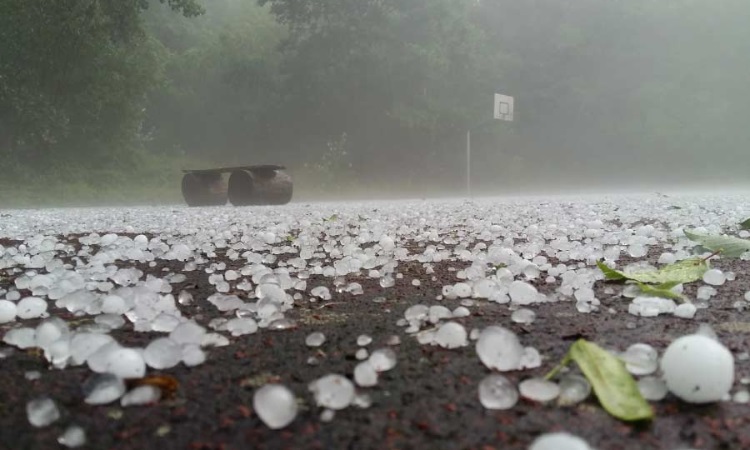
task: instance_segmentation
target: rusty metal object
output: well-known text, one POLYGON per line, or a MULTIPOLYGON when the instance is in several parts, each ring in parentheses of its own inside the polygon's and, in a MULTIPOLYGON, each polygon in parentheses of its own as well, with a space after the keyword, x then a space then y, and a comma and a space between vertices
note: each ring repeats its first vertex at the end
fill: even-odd
POLYGON ((227 186, 220 173, 212 172, 189 172, 184 175, 182 181, 182 193, 186 203, 190 206, 216 206, 226 204, 227 198, 227 186))
POLYGON ((183 179, 182 190, 185 200, 189 206, 199 206, 224 205, 228 199, 233 206, 259 205, 274 205, 285 204, 292 200, 293 184, 291 176, 285 171, 283 166, 271 165, 257 165, 253 166, 225 167, 212 169, 186 170, 183 179), (224 182, 223 173, 230 173, 228 182, 224 182))

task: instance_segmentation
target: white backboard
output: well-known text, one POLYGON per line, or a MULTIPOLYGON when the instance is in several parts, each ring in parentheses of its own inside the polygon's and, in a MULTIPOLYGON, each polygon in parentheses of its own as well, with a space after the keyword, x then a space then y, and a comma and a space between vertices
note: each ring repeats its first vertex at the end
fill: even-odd
POLYGON ((500 94, 496 93, 494 97, 494 118, 500 120, 513 121, 514 107, 514 99, 513 97, 500 94))

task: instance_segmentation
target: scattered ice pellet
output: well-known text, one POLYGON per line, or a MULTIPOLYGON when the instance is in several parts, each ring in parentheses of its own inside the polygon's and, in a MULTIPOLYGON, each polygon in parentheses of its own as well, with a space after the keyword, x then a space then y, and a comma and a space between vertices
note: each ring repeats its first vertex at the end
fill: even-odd
POLYGON ((647 376, 638 380, 637 384, 641 394, 646 400, 653 401, 660 401, 668 394, 668 388, 665 381, 661 378, 653 376, 647 376))
POLYGON ((591 385, 584 377, 574 374, 569 374, 562 377, 559 383, 560 393, 558 399, 558 403, 562 406, 570 406, 581 402, 588 398, 591 393, 591 385))
POLYGON ((136 387, 122 396, 119 403, 124 407, 149 404, 158 402, 160 400, 162 393, 160 387, 149 385, 144 385, 136 387))
POLYGON ((126 389, 125 384, 122 379, 114 375, 109 374, 96 374, 87 379, 83 385, 83 389, 85 397, 84 401, 88 404, 97 405, 108 404, 118 399, 124 394, 126 389))
POLYGON ((14 321, 16 316, 17 308, 16 304, 10 301, 6 300, 0 300, 0 324, 14 321))
POLYGON ((515 386, 509 379, 502 375, 494 374, 486 377, 479 383, 478 390, 478 394, 480 402, 486 409, 501 410, 509 409, 516 405, 520 396, 515 386))
POLYGON ((703 281, 708 284, 713 285, 719 286, 724 284, 726 280, 726 276, 721 270, 717 269, 708 269, 703 275, 703 281))
POLYGON ((519 367, 524 351, 524 349, 515 333, 501 326, 489 326, 481 332, 476 344, 476 352, 480 359, 488 368, 503 371, 515 370, 519 367))
POLYGON ((516 280, 511 283, 509 289, 509 294, 512 302, 521 305, 526 305, 538 302, 540 298, 540 295, 534 286, 524 281, 516 280))
POLYGON ((368 360, 377 372, 383 372, 391 370, 395 367, 397 362, 396 354, 391 348, 381 348, 372 352, 368 360))
POLYGON ((691 303, 687 302, 679 305, 675 308, 674 315, 677 317, 687 319, 692 319, 695 315, 697 311, 697 307, 691 303))
POLYGON ((551 432, 539 436, 533 441, 528 450, 591 450, 591 448, 586 441, 579 437, 566 432, 551 432))
POLYGON ((344 409, 350 405, 354 398, 355 391, 354 384, 347 378, 337 374, 329 374, 311 382, 308 387, 313 394, 317 405, 334 410, 344 409))
POLYGON ((545 402, 553 400, 558 397, 560 393, 560 389, 557 383, 541 378, 531 378, 523 381, 519 384, 519 389, 520 395, 531 400, 539 402, 545 402))
POLYGON ((324 343, 326 339, 325 335, 321 332, 313 332, 306 336, 305 342, 306 346, 311 347, 319 347, 324 343))
POLYGON ((355 366, 354 373, 354 377, 355 381, 359 386, 363 387, 367 387, 376 386, 378 379, 378 373, 369 361, 363 361, 355 366))
POLYGON ((515 311, 511 314, 511 320, 516 323, 523 324, 532 324, 536 317, 536 313, 532 310, 526 308, 522 308, 515 311))
POLYGON ((144 376, 146 371, 146 365, 140 351, 130 348, 118 348, 110 352, 106 362, 105 371, 121 378, 127 379, 140 378, 144 376))
POLYGON ((280 429, 285 427, 291 423, 296 417, 298 410, 297 400, 292 392, 285 386, 278 384, 267 384, 256 390, 253 396, 253 409, 266 426, 272 429, 280 429))
POLYGON ((655 372, 658 367, 658 353, 653 347, 647 344, 637 343, 627 347, 629 348, 618 356, 625 362, 626 369, 633 375, 649 375, 655 372))
POLYGON ((16 306, 16 315, 21 319, 31 319, 40 317, 46 313, 48 306, 47 302, 43 299, 38 297, 25 297, 18 302, 16 306))
POLYGON ((182 358, 182 346, 170 338, 162 337, 154 340, 145 347, 143 354, 143 358, 148 366, 158 370, 168 369, 178 365, 182 358))
POLYGON ((738 391, 732 396, 732 400, 736 403, 746 404, 750 402, 750 393, 747 389, 743 389, 738 391))
POLYGON ((683 400, 692 403, 704 403, 720 401, 729 393, 734 381, 734 358, 731 352, 723 345, 715 339, 697 334, 679 337, 668 346, 661 359, 661 366, 667 386, 672 393, 683 400))
POLYGON ((63 433, 63 434, 59 436, 57 440, 60 445, 70 448, 75 448, 80 447, 86 444, 86 435, 84 430, 82 427, 75 425, 69 425, 63 433))
POLYGON ((369 345, 372 341, 372 337, 368 335, 359 335, 357 339, 357 345, 360 346, 365 346, 369 345))
POLYGON ((29 421, 29 423, 35 427, 45 427, 57 421, 60 417, 60 413, 58 407, 52 399, 48 397, 42 397, 29 401, 26 406, 27 417, 29 421))
POLYGON ((467 332, 461 324, 454 322, 446 322, 439 327, 434 336, 434 343, 444 348, 452 349, 462 347, 468 345, 467 332))

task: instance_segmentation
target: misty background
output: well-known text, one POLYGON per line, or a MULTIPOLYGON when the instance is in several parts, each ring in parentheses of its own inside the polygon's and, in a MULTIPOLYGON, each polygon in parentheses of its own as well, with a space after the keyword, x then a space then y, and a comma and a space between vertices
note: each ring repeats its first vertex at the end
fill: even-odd
POLYGON ((465 139, 471 128, 474 191, 486 194, 622 189, 641 190, 670 185, 747 185, 750 163, 750 3, 746 0, 575 0, 161 0, 0 0, 0 206, 52 205, 111 202, 180 202, 181 169, 253 164, 285 164, 295 180, 295 199, 462 195, 465 190, 465 139), (493 96, 497 92, 515 97, 515 122, 492 121, 493 96))

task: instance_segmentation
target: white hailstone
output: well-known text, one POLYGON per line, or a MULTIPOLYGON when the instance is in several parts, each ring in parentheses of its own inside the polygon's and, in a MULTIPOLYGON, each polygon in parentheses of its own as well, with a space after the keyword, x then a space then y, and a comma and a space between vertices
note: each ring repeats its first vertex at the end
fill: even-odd
POLYGON ((472 290, 469 284, 460 282, 461 283, 456 283, 453 287, 453 294, 460 298, 465 298, 471 296, 472 290))
POLYGON ((311 382, 308 387, 313 394, 317 405, 334 410, 338 410, 343 409, 349 406, 353 400, 355 395, 355 388, 353 383, 347 378, 337 374, 329 374, 311 382))
MULTIPOLYGON (((396 354, 391 348, 381 348, 372 352, 368 360, 377 372, 383 372, 391 370, 396 366, 397 360, 396 354)), ((396 345, 390 343, 388 345, 396 345)))
POLYGON ((110 374, 96 374, 85 381, 83 387, 85 398, 85 403, 95 405, 108 404, 120 398, 125 393, 126 389, 125 384, 122 379, 110 374))
POLYGON ((744 294, 743 299, 749 302, 750 302, 750 291, 746 291, 744 294))
POLYGON ((636 316, 647 317, 654 317, 660 314, 669 314, 674 313, 676 306, 673 300, 664 298, 643 296, 635 297, 627 309, 629 313, 636 316))
POLYGON ((655 372, 658 367, 658 354, 657 350, 648 344, 637 343, 628 347, 626 351, 619 355, 620 359, 625 363, 625 367, 631 374, 640 376, 645 375, 649 375, 655 372))
POLYGON ((331 422, 335 417, 335 411, 331 409, 324 409, 321 413, 319 417, 320 421, 323 422, 331 422))
POLYGON ((743 389, 744 390, 737 391, 732 397, 732 401, 736 402, 734 403, 746 404, 750 402, 750 391, 743 389))
POLYGON ((86 444, 86 435, 84 430, 82 427, 75 425, 71 425, 67 427, 63 434, 59 436, 57 440, 60 445, 70 448, 75 448, 80 447, 86 444))
POLYGON ((636 258, 640 258, 646 256, 648 252, 648 248, 643 245, 639 244, 633 244, 628 247, 628 252, 630 256, 636 258))
POLYGON ((134 406, 150 404, 158 402, 160 400, 162 393, 160 388, 150 385, 143 385, 134 388, 121 397, 120 402, 121 406, 125 407, 130 406, 134 406))
POLYGON ((434 336, 434 343, 444 348, 451 349, 462 347, 468 345, 467 332, 465 328, 462 325, 455 322, 446 322, 439 327, 434 336))
POLYGON ((411 282, 412 286, 418 287, 421 286, 421 281, 418 279, 413 279, 411 282))
POLYGON ((448 319, 452 317, 452 312, 446 307, 442 305, 434 305, 429 307, 428 318, 429 322, 436 324, 441 320, 448 319))
POLYGON ((576 436, 566 432, 554 432, 540 435, 533 441, 528 450, 591 450, 591 448, 586 441, 576 436))
POLYGON ((452 317, 455 318, 467 317, 471 314, 469 309, 464 306, 459 306, 452 311, 452 317))
POLYGON ((560 392, 560 388, 557 383, 541 378, 531 378, 523 381, 519 384, 519 391, 521 396, 528 399, 539 402, 547 402, 553 400, 559 396, 560 392))
POLYGON ((509 295, 512 302, 521 305, 527 305, 539 301, 540 296, 535 287, 525 281, 516 280, 511 283, 509 289, 509 295))
POLYGON ((389 252, 394 250, 395 246, 394 240, 389 236, 385 235, 383 235, 379 241, 380 246, 385 252, 389 252))
POLYGON ((26 406, 27 417, 31 425, 35 427, 45 427, 57 421, 60 417, 60 413, 54 401, 48 397, 43 397, 29 401, 26 406))
POLYGON ((659 264, 673 264, 676 262, 676 258, 674 254, 669 252, 664 252, 659 256, 658 261, 659 264))
POLYGON ((256 321, 248 316, 244 318, 235 318, 230 320, 226 323, 225 328, 228 331, 234 336, 238 336, 255 333, 258 329, 258 325, 256 321))
POLYGON ((394 286, 395 284, 395 280, 391 275, 387 274, 380 278, 379 283, 382 288, 389 288, 394 286))
POLYGON ((726 276, 721 270, 717 269, 708 269, 703 275, 703 280, 706 284, 715 285, 719 286, 724 284, 726 280, 726 276))
POLYGON ((233 281, 238 279, 239 275, 236 271, 232 270, 227 270, 224 275, 224 279, 227 281, 233 281))
POLYGON ((421 304, 417 304, 409 307, 404 313, 404 317, 407 321, 411 322, 416 321, 422 321, 427 320, 430 308, 425 305, 421 304))
POLYGON ((308 347, 319 347, 324 343, 326 339, 325 335, 321 332, 313 332, 306 336, 305 343, 308 347))
POLYGON ((360 346, 365 346, 369 345, 372 341, 372 337, 368 335, 359 335, 357 339, 357 345, 360 346))
POLYGON ((70 354, 72 365, 80 365, 86 362, 89 357, 103 346, 114 342, 114 340, 109 334, 93 333, 85 333, 78 332, 73 335, 70 341, 70 354))
POLYGON ((704 301, 708 300, 717 293, 716 289, 710 286, 702 286, 700 287, 699 287, 696 294, 696 298, 699 300, 704 300, 704 301))
POLYGON ((350 283, 346 286, 345 291, 353 295, 361 295, 365 292, 364 291, 362 287, 361 284, 355 282, 351 282, 353 283, 350 283))
POLYGON ((525 347, 520 361, 518 369, 532 369, 541 366, 542 361, 541 356, 537 349, 533 347, 525 347))
POLYGON ((501 410, 509 409, 516 405, 519 398, 519 394, 514 384, 508 379, 502 375, 494 374, 486 377, 481 381, 478 387, 478 394, 480 402, 486 409, 501 410))
POLYGON ((355 358, 359 361, 365 360, 369 357, 369 353, 367 349, 365 348, 361 348, 357 350, 355 354, 355 358))
POLYGON ((695 315, 697 311, 697 307, 694 304, 685 302, 681 304, 676 307, 673 314, 677 317, 687 319, 692 319, 695 315))
POLYGON ((203 337, 206 333, 206 329, 192 321, 188 321, 182 323, 178 326, 170 333, 169 338, 181 344, 201 344, 203 337))
POLYGON ((668 394, 668 388, 665 381, 661 378, 653 376, 647 376, 638 380, 637 384, 641 394, 646 400, 653 401, 660 401, 668 394))
POLYGON ((146 369, 146 365, 140 351, 130 348, 119 348, 110 352, 106 362, 105 372, 110 373, 120 378, 126 379, 141 378, 145 375, 146 369))
POLYGON ((149 343, 144 350, 143 357, 148 366, 158 370, 162 370, 171 368, 177 365, 182 359, 182 346, 170 338, 162 337, 154 340, 149 343))
POLYGON ((253 396, 253 409, 266 426, 272 429, 281 429, 287 426, 297 417, 298 407, 297 401, 293 393, 286 386, 278 384, 267 384, 256 390, 253 396))
POLYGON ((354 373, 354 377, 356 384, 362 387, 368 387, 375 386, 378 381, 378 373, 369 361, 363 361, 355 366, 354 373))
POLYGON ((515 311, 511 314, 511 320, 516 323, 523 324, 532 324, 536 317, 536 313, 532 310, 526 308, 522 308, 515 311))
POLYGON ((7 300, 0 300, 0 324, 5 323, 11 322, 15 320, 17 311, 17 307, 15 303, 7 300))
POLYGON ((489 368, 501 371, 508 371, 518 369, 524 352, 524 349, 515 333, 507 329, 500 326, 489 326, 482 331, 476 344, 476 352, 482 363, 489 368))
POLYGON ((716 340, 702 335, 694 334, 681 337, 673 341, 664 352, 661 362, 661 366, 667 386, 672 393, 683 400, 692 403, 704 403, 720 401, 729 393, 734 381, 734 358, 732 354, 726 347, 716 340))
POLYGON ((311 289, 310 293, 313 297, 317 297, 322 299, 323 300, 330 300, 332 297, 328 288, 324 286, 318 286, 316 287, 311 289))
POLYGON ((28 319, 40 317, 46 313, 48 306, 47 302, 41 298, 37 297, 25 297, 17 303, 16 315, 21 319, 28 319))
POLYGON ((194 367, 204 363, 206 359, 206 353, 198 345, 194 344, 185 344, 182 349, 182 362, 185 366, 190 367, 194 367))
POLYGON ((128 306, 123 298, 117 295, 108 295, 102 298, 101 309, 102 313, 113 314, 123 314, 128 311, 128 306))
POLYGON ((587 379, 581 376, 574 374, 569 374, 562 377, 559 383, 560 393, 558 399, 558 403, 562 406, 570 406, 581 402, 588 398, 591 393, 591 386, 587 379))

